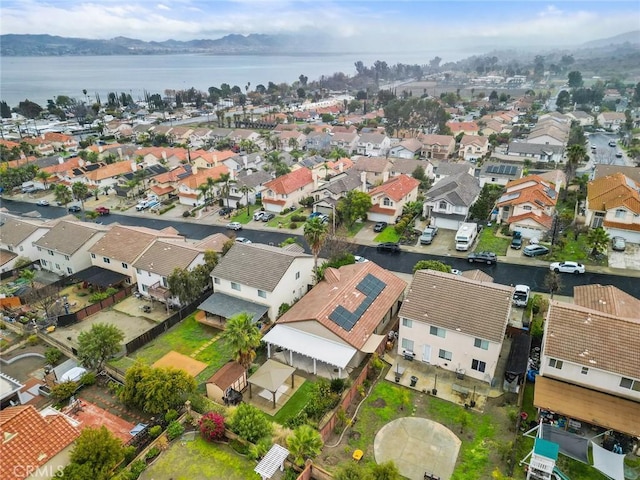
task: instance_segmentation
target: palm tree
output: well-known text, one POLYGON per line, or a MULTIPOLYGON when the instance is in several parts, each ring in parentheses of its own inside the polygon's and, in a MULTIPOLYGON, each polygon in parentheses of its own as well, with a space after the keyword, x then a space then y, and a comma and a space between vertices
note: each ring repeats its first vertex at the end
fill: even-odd
POLYGON ((207 177, 206 182, 206 184, 208 188, 208 194, 209 198, 213 198, 213 195, 215 187, 215 180, 211 177, 207 177))
POLYGON ((208 191, 209 193, 209 187, 207 183, 202 183, 197 187, 198 193, 198 199, 203 198, 205 202, 206 202, 208 191))
POLYGON ((70 188, 63 184, 59 184, 55 186, 54 192, 55 200, 61 205, 65 206, 73 200, 73 195, 70 188))
POLYGON ((221 191, 221 196, 226 199, 226 206, 229 207, 229 203, 230 183, 235 183, 235 180, 231 180, 231 174, 227 172, 228 173, 222 173, 218 179, 214 182, 217 183, 222 184, 221 191))
POLYGON ((73 196, 76 200, 80 201, 84 216, 84 202, 88 194, 88 187, 85 183, 79 182, 75 182, 72 186, 72 192, 73 196))
POLYGON ((256 190, 252 187, 245 184, 240 187, 239 190, 244 196, 245 194, 245 201, 247 209, 247 213, 248 217, 250 215, 249 194, 255 191, 256 190))
POLYGON ((590 231, 588 235, 588 242, 592 249, 590 255, 594 257, 600 253, 606 252, 607 246, 610 239, 609 234, 601 226, 590 231))
POLYGON ((322 222, 321 217, 314 217, 306 222, 304 226, 304 237, 308 244, 314 256, 314 271, 317 276, 318 268, 318 256, 328 234, 327 224, 322 222))
POLYGON ((39 170, 34 177, 42 181, 45 191, 47 188, 47 181, 51 176, 52 175, 43 170, 39 170))
POLYGON ((565 172, 567 176, 567 183, 571 182, 575 176, 579 164, 586 156, 586 150, 585 145, 575 144, 568 147, 567 152, 567 161, 565 167, 565 172))
POLYGON ((304 464, 307 459, 316 457, 321 451, 323 446, 323 442, 319 432, 310 426, 305 424, 300 426, 295 429, 292 435, 287 438, 287 446, 291 455, 292 455, 295 463, 300 466, 304 465, 304 464))
POLYGON ((252 315, 242 312, 228 319, 222 337, 229 345, 236 361, 242 365, 245 369, 249 368, 256 355, 255 351, 261 343, 261 333, 253 321, 252 315))

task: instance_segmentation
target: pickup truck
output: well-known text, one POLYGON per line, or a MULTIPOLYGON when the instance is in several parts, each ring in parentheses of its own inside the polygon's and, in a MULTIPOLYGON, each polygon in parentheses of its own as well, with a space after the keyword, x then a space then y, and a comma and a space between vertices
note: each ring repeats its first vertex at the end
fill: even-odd
POLYGON ((100 206, 95 208, 95 211, 98 215, 102 216, 109 215, 110 213, 110 209, 106 207, 100 206))

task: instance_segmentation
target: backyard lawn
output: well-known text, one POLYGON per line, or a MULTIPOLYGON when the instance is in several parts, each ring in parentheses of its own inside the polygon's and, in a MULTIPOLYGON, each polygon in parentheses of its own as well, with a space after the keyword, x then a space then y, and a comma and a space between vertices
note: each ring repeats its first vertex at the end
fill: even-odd
POLYGON ((283 407, 272 417, 266 414, 268 418, 282 425, 288 420, 296 416, 308 402, 310 397, 310 393, 313 388, 314 382, 306 380, 283 407))
POLYGON ((569 260, 594 265, 607 265, 607 258, 605 254, 602 259, 597 260, 589 256, 591 248, 588 244, 587 234, 579 234, 577 241, 571 231, 565 236, 560 236, 550 255, 547 256, 550 262, 569 260))
POLYGON ((495 226, 483 228, 479 236, 478 242, 475 250, 476 252, 487 251, 495 252, 497 255, 502 256, 506 255, 507 249, 509 248, 511 241, 510 237, 497 236, 498 228, 496 224, 495 226))
POLYGON ((394 242, 394 243, 398 242, 400 238, 400 234, 397 233, 394 226, 388 226, 374 238, 374 241, 382 243, 385 242, 394 242))
POLYGON ((197 436, 194 441, 184 441, 176 440, 171 445, 154 463, 145 470, 139 478, 144 480, 159 479, 188 480, 202 480, 215 479, 236 480, 261 479, 254 471, 256 463, 243 456, 239 455, 226 445, 210 443, 197 436))

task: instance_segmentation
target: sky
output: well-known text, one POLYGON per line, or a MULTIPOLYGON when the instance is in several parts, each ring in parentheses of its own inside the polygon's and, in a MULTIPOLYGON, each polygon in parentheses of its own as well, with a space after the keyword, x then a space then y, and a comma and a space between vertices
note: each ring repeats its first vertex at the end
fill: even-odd
POLYGON ((321 33, 331 35, 336 44, 352 51, 395 51, 440 49, 526 47, 560 47, 578 45, 587 41, 601 39, 640 29, 640 4, 638 0, 616 1, 595 0, 587 1, 569 0, 549 1, 415 0, 338 0, 125 0, 0 0, 0 33, 5 34, 47 34, 78 38, 106 39, 123 36, 147 41, 213 39, 229 34, 310 34, 321 33))

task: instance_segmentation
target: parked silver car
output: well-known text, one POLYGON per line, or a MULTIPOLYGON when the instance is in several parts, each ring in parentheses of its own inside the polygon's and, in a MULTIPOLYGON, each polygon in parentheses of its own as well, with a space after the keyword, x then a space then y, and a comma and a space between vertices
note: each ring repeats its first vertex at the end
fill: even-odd
POLYGON ((612 249, 615 251, 625 251, 626 247, 626 242, 624 238, 619 236, 616 236, 612 238, 612 249))

